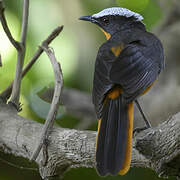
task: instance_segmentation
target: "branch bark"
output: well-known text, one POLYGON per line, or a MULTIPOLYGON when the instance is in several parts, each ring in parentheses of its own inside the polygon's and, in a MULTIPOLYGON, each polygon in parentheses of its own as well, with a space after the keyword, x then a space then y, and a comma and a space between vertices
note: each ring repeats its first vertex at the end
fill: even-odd
MULTIPOLYGON (((180 170, 179 172, 180 164, 180 113, 178 113, 157 127, 148 129, 138 134, 134 139, 131 167, 137 167, 150 168, 157 172, 160 176, 164 177, 173 176, 180 177, 180 170)), ((49 137, 48 154, 48 160, 45 166, 42 163, 43 157, 43 153, 41 152, 36 161, 39 166, 40 173, 43 178, 51 177, 64 174, 62 173, 71 168, 85 167, 94 168, 95 164, 96 131, 80 131, 73 129, 66 129, 54 127, 49 137)), ((0 104, 0 148, 4 152, 13 154, 16 156, 21 156, 30 159, 36 145, 35 141, 38 141, 40 136, 43 125, 17 115, 16 111, 9 106, 4 104, 0 104)))

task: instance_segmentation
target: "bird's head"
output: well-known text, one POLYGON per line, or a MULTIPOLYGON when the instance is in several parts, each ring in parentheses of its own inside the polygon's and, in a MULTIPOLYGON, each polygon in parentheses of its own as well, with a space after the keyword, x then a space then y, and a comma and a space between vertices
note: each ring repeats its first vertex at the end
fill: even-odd
POLYGON ((113 7, 112 8, 108 8, 103 10, 96 14, 94 14, 91 16, 83 16, 78 19, 82 20, 89 21, 98 25, 104 33, 107 39, 108 39, 115 33, 123 29, 125 29, 129 27, 135 22, 143 25, 142 21, 143 19, 143 17, 139 14, 129 10, 125 8, 113 7))

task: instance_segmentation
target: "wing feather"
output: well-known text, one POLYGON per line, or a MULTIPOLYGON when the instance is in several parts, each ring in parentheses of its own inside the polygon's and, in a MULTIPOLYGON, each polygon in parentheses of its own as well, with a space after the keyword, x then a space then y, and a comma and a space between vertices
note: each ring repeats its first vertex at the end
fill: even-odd
POLYGON ((113 83, 122 85, 123 90, 125 99, 128 101, 131 101, 135 99, 139 95, 155 81, 160 71, 160 67, 157 62, 157 60, 150 57, 146 57, 144 54, 152 49, 144 47, 143 47, 137 44, 129 44, 121 53, 119 57, 113 63, 112 67, 110 71, 110 79, 113 83))

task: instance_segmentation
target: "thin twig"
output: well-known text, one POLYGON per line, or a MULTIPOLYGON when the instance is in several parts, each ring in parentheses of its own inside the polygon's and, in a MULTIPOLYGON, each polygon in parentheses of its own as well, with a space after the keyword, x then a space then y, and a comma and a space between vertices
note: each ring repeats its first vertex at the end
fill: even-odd
POLYGON ((24 47, 25 45, 27 35, 28 23, 29 9, 29 0, 24 0, 23 11, 22 23, 21 32, 21 42, 23 45, 24 47))
POLYGON ((23 78, 25 74, 30 70, 33 65, 43 52, 45 50, 41 47, 44 46, 45 44, 45 46, 47 45, 48 46, 60 33, 63 29, 63 26, 57 26, 59 27, 55 28, 47 38, 47 39, 44 40, 41 44, 41 46, 39 46, 39 48, 35 53, 33 57, 30 61, 25 67, 23 70, 22 74, 23 78))
POLYGON ((49 49, 47 45, 45 46, 46 45, 42 46, 42 47, 47 54, 51 62, 53 68, 55 81, 55 88, 52 102, 47 118, 41 134, 39 142, 36 149, 35 150, 32 156, 31 155, 31 160, 36 160, 36 159, 38 156, 43 145, 48 138, 51 129, 52 129, 57 112, 59 105, 59 103, 61 92, 63 85, 63 80, 62 73, 60 65, 56 59, 53 51, 49 49))
POLYGON ((7 24, 6 17, 5 19, 4 11, 5 9, 3 5, 3 1, 0 1, 0 18, 2 26, 8 38, 12 44, 17 50, 21 49, 20 43, 16 41, 13 37, 7 24))
MULTIPOLYGON (((58 26, 58 27, 54 29, 51 33, 41 44, 41 46, 40 45, 37 51, 36 51, 34 55, 30 61, 25 67, 23 70, 22 74, 22 78, 26 75, 27 71, 28 73, 29 71, 33 65, 43 52, 44 50, 40 47, 42 46, 46 44, 49 45, 60 33, 63 29, 63 26, 58 26)), ((9 99, 10 96, 12 91, 13 81, 0 95, 1 99, 5 102, 6 102, 8 98, 9 99)))
POLYGON ((20 45, 21 43, 21 47, 22 48, 18 49, 18 56, 17 60, 16 73, 13 85, 11 98, 10 101, 11 103, 17 107, 18 110, 19 108, 19 104, 20 90, 21 86, 22 74, 23 67, 25 54, 26 46, 27 28, 28 24, 29 6, 29 0, 24 0, 23 9, 22 23, 21 32, 21 40, 20 45))

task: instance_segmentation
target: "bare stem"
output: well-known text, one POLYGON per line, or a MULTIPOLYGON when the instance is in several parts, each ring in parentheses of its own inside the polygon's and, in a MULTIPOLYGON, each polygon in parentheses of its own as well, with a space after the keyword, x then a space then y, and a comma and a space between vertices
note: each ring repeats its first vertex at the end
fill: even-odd
POLYGON ((29 9, 29 0, 24 0, 23 12, 22 23, 21 31, 22 29, 21 34, 21 43, 25 46, 26 39, 27 35, 28 23, 29 9))
POLYGON ((29 6, 29 0, 24 0, 23 11, 22 21, 21 36, 21 40, 20 45, 21 43, 21 47, 22 48, 18 49, 18 55, 16 69, 16 73, 13 85, 11 98, 10 101, 13 104, 19 109, 19 104, 20 90, 21 86, 22 74, 23 67, 25 54, 26 46, 27 28, 28 24, 29 6))
POLYGON ((52 129, 57 112, 59 105, 59 103, 61 92, 63 85, 63 78, 61 69, 60 65, 56 59, 53 51, 49 49, 47 45, 45 46, 46 45, 42 46, 42 47, 47 54, 51 62, 53 68, 55 81, 55 88, 52 102, 47 118, 41 134, 39 142, 34 152, 31 157, 31 160, 36 160, 41 150, 43 145, 48 138, 49 134, 50 134, 50 130, 52 129))
POLYGON ((3 28, 8 38, 13 46, 18 50, 20 49, 20 43, 16 41, 13 37, 7 24, 6 17, 5 19, 4 11, 5 9, 3 5, 3 1, 0 1, 0 20, 3 28))
MULTIPOLYGON (((51 33, 41 44, 41 45, 35 53, 30 61, 25 67, 22 72, 22 78, 26 75, 27 71, 28 73, 29 71, 33 65, 43 52, 44 50, 40 47, 43 46, 45 44, 49 45, 60 33, 63 29, 63 26, 58 26, 58 27, 54 29, 51 33)), ((1 99, 6 102, 9 98, 11 94, 13 85, 13 81, 0 95, 1 99)))

